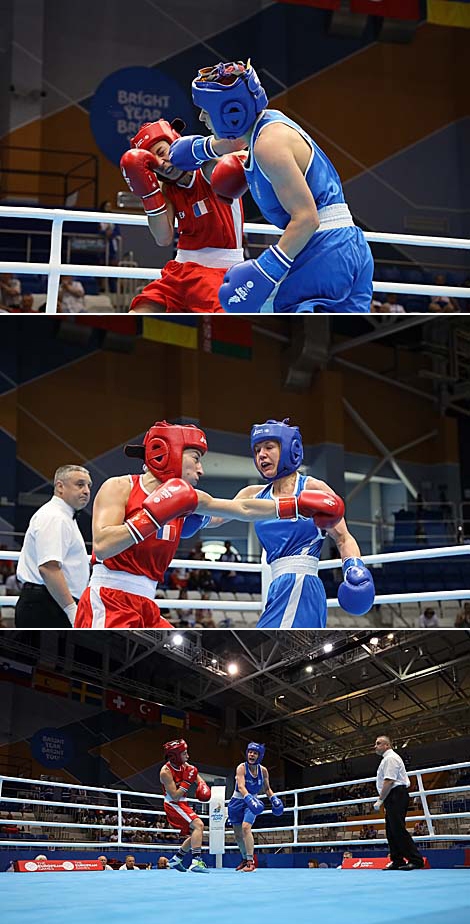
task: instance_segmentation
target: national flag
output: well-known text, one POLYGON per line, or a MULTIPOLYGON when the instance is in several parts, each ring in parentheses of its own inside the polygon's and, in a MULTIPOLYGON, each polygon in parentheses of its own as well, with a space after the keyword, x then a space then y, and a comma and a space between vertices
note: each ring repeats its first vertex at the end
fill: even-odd
POLYGON ((350 6, 351 12, 365 15, 393 19, 418 21, 420 18, 420 0, 350 0, 350 6))
POLYGON ((69 679, 57 674, 45 670, 41 668, 37 668, 34 673, 33 685, 35 689, 55 695, 66 697, 69 695, 71 684, 69 679))
POLYGON ((198 343, 198 324, 196 318, 187 318, 179 316, 177 320, 167 319, 163 320, 147 317, 143 319, 142 337, 149 340, 190 349, 197 349, 198 343))
POLYGON ((161 706, 161 716, 160 720, 162 724, 169 725, 180 728, 184 728, 185 724, 185 712, 161 706))
POLYGON ((134 698, 113 690, 105 690, 105 704, 107 709, 118 712, 125 715, 130 715, 135 713, 137 700, 134 698))
POLYGON ((158 704, 142 700, 137 700, 136 713, 143 721, 150 723, 160 723, 160 707, 158 704))
POLYGON ((460 2, 454 2, 454 0, 427 0, 427 18, 428 22, 440 25, 457 27, 470 28, 470 0, 460 0, 460 2))
POLYGON ((32 679, 33 667, 10 659, 0 659, 0 680, 14 683, 28 687, 32 685, 32 679))
POLYGON ((202 327, 202 349, 206 352, 242 359, 252 359, 252 322, 232 317, 228 319, 222 316, 204 316, 202 327))
POLYGON ((206 198, 195 203, 192 207, 195 217, 200 217, 213 211, 211 203, 209 198, 206 198))
POLYGON ((202 732, 206 730, 207 720, 205 716, 197 713, 187 712, 185 718, 185 729, 189 731, 202 732))
MULTIPOLYGON (((74 323, 79 326, 83 326, 108 331, 127 336, 132 336, 137 333, 139 326, 139 319, 137 316, 127 315, 115 317, 106 315, 102 317, 94 315, 88 316, 80 315, 73 318, 74 323)), ((70 324, 71 320, 69 316, 66 322, 70 324)))
POLYGON ((92 705, 102 705, 103 697, 103 692, 102 688, 83 682, 71 679, 71 691, 70 695, 73 700, 92 705))

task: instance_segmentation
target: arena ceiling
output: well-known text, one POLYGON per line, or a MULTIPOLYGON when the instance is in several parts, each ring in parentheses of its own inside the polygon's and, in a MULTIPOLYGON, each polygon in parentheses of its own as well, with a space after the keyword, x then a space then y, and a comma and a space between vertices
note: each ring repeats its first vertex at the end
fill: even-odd
POLYGON ((45 665, 75 678, 108 685, 114 689, 180 709, 203 712, 219 725, 221 743, 235 734, 247 739, 267 740, 283 756, 302 767, 364 755, 378 731, 390 733, 397 745, 416 745, 470 735, 470 633, 465 631, 417 630, 395 632, 347 631, 292 631, 277 632, 222 630, 184 633, 182 645, 174 644, 175 633, 146 630, 127 632, 2 632, 0 650, 45 665), (228 662, 237 661, 239 672, 234 678, 228 674, 228 662), (333 645, 329 653, 323 649, 326 644, 333 645))

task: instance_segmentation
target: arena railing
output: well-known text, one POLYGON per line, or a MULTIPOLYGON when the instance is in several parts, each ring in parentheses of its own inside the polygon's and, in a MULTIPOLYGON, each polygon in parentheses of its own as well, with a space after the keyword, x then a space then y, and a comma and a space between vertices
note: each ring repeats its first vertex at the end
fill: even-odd
MULTIPOLYGON (((46 313, 57 313, 58 289, 61 274, 85 277, 93 277, 143 279, 158 279, 161 273, 154 267, 123 267, 61 263, 63 225, 68 221, 97 224, 101 222, 148 227, 147 216, 137 214, 100 212, 46 208, 32 208, 16 206, 0 206, 0 217, 52 221, 50 256, 48 263, 34 263, 18 261, 0 261, 0 272, 15 272, 21 274, 31 274, 48 275, 46 313)), ((365 232, 368 242, 470 250, 470 239, 423 236, 380 232, 365 232)), ((374 281, 374 292, 408 294, 437 295, 458 298, 470 298, 470 288, 465 287, 374 281)), ((258 223, 246 223, 244 227, 245 233, 279 236, 283 232, 274 225, 258 223)))

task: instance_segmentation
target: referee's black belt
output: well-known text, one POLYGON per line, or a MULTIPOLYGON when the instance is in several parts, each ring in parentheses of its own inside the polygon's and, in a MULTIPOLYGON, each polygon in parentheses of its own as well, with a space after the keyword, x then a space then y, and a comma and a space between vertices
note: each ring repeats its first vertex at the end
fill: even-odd
MULTIPOLYGON (((43 594, 46 593, 48 597, 54 599, 44 584, 38 584, 31 582, 24 582, 21 587, 21 589, 27 589, 33 591, 38 591, 43 594)), ((74 601, 78 603, 78 598, 73 597, 74 601)))

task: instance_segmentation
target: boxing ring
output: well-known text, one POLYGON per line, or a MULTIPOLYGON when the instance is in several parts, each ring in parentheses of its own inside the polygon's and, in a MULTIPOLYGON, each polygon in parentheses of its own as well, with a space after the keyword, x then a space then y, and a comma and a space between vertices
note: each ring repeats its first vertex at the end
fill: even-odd
MULTIPOLYGON (((264 559, 261 563, 225 562, 216 562, 187 559, 173 559, 168 569, 223 571, 260 574, 262 588, 261 601, 238 599, 182 599, 158 598, 158 606, 163 609, 223 611, 227 613, 234 612, 254 612, 260 614, 265 602, 271 578, 271 569, 264 559)), ((470 545, 461 545, 367 555, 362 556, 362 560, 367 566, 410 561, 470 555, 470 545)), ((423 588, 423 592, 417 592, 386 594, 377 594, 373 605, 455 601, 459 602, 470 598, 470 589, 427 591, 423 588)), ((341 569, 342 563, 341 559, 326 559, 319 562, 319 571, 341 569)), ((0 595, 0 614, 2 607, 14 607, 19 597, 0 595)), ((16 551, 0 551, 0 560, 8 560, 17 561, 20 553, 16 551)), ((337 598, 328 598, 327 605, 329 610, 341 609, 337 598)), ((361 619, 365 617, 353 617, 341 610, 346 620, 345 627, 350 626, 352 619, 361 619)))
MULTIPOLYGON (((375 777, 280 792, 286 807, 281 820, 267 813, 266 817, 282 825, 263 828, 260 815, 253 829, 258 868, 249 879, 233 870, 240 856, 228 829, 222 868, 214 868, 214 856, 203 855, 210 869, 208 875, 182 875, 172 870, 145 870, 137 877, 103 876, 71 871, 57 880, 50 871, 37 876, 1 876, 2 906, 7 924, 53 924, 66 915, 69 924, 94 924, 111 918, 115 924, 128 923, 129 912, 142 924, 174 915, 198 924, 239 924, 241 915, 260 920, 267 917, 271 924, 284 924, 294 913, 299 920, 327 919, 332 924, 341 924, 347 911, 348 924, 441 924, 448 919, 455 924, 466 924, 470 911, 468 872, 461 863, 446 863, 446 850, 470 844, 470 811, 452 811, 442 800, 470 792, 470 785, 437 785, 444 774, 469 770, 469 761, 407 772, 416 788, 411 794, 409 825, 423 820, 428 833, 415 838, 431 868, 406 874, 360 867, 360 858, 373 854, 370 845, 378 846, 377 856, 386 856, 383 813, 369 813, 375 798, 375 777), (304 823, 305 813, 339 811, 357 815, 355 819, 304 823), (354 830, 368 822, 379 828, 377 839, 359 839, 354 830), (351 849, 357 861, 355 868, 337 870, 344 847, 351 849), (312 851, 329 865, 312 870, 306 868, 312 851), (340 789, 341 799, 333 801, 330 794, 340 789)), ((91 858, 104 853, 121 864, 127 851, 140 860, 155 862, 161 853, 171 856, 175 848, 161 837, 171 829, 148 826, 146 832, 158 835, 155 843, 132 843, 131 832, 142 831, 142 826, 127 823, 126 815, 164 816, 162 809, 132 808, 132 800, 161 803, 162 795, 2 776, 0 780, 0 812, 20 804, 28 819, 14 818, 15 825, 24 829, 47 828, 50 836, 0 839, 0 848, 8 847, 8 859, 24 856, 31 860, 40 846, 59 860, 91 858), (116 819, 100 825, 67 820, 78 809, 95 810, 114 813, 116 819), (45 812, 47 808, 64 809, 68 817, 59 822, 29 817, 45 812), (60 840, 54 834, 58 828, 80 834, 85 828, 91 835, 88 839, 60 840), (80 790, 81 802, 63 801, 64 791, 80 790), (116 839, 94 837, 97 829, 115 832, 116 839), (44 798, 44 788, 59 790, 58 799, 44 798)), ((204 804, 196 803, 196 811, 207 821, 204 804)))
MULTIPOLYGON (((47 297, 45 312, 50 315, 56 313, 60 278, 61 274, 84 277, 156 280, 161 275, 155 267, 121 267, 64 263, 61 258, 63 227, 65 222, 108 223, 148 227, 148 221, 145 215, 46 208, 37 208, 14 206, 0 206, 0 218, 31 219, 51 222, 51 237, 49 263, 18 261, 0 261, 0 273, 11 272, 48 276, 47 297)), ((376 232, 364 232, 368 243, 387 243, 395 245, 470 250, 470 240, 465 238, 438 237, 376 232)), ((437 295, 458 298, 470 298, 470 288, 454 286, 440 286, 421 284, 374 281, 373 292, 426 295, 437 295)), ((280 236, 283 232, 274 225, 259 223, 246 223, 243 228, 246 234, 280 236)))

